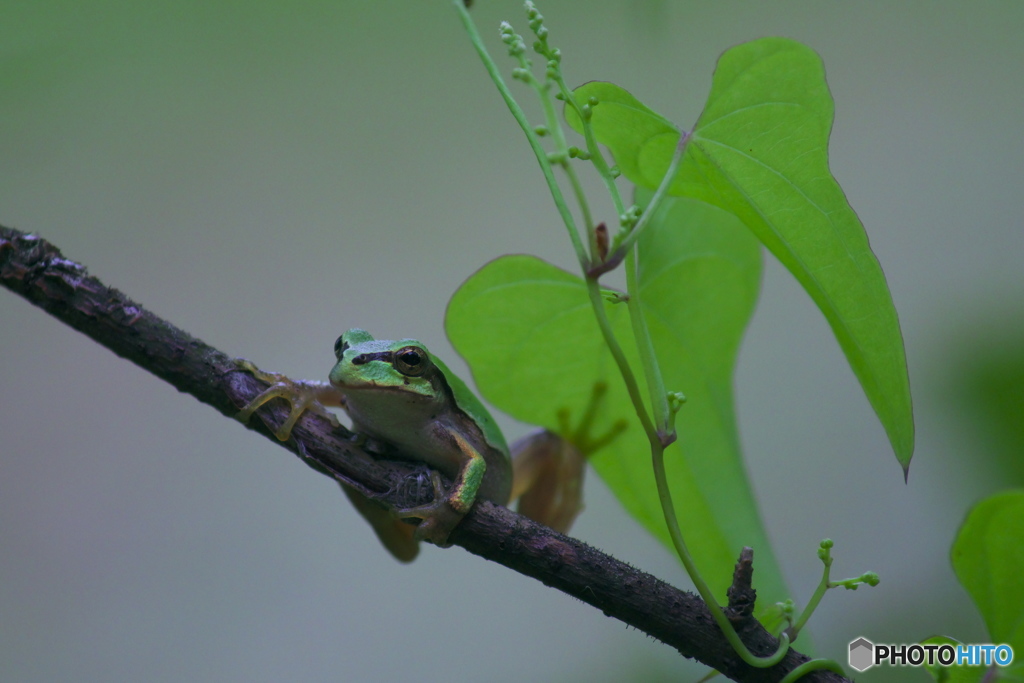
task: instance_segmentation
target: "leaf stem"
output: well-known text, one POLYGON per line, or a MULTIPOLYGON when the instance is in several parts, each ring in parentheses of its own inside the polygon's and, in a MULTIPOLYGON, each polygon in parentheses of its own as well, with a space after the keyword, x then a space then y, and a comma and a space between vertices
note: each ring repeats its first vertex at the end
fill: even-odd
POLYGON ((656 214, 659 207, 678 172, 691 136, 689 132, 680 131, 680 136, 666 173, 651 200, 645 208, 638 222, 622 242, 618 248, 624 252, 633 246, 646 227, 650 224, 656 214))

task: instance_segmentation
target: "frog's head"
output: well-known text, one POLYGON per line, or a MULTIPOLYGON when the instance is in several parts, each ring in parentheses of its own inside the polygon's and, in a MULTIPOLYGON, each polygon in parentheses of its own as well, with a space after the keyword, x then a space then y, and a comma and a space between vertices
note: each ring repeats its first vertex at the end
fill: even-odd
POLYGON ((366 331, 359 329, 350 329, 337 339, 335 346, 336 363, 329 376, 330 382, 341 390, 377 390, 407 392, 434 398, 436 391, 432 381, 437 371, 430 355, 423 344, 415 340, 376 340, 366 331))

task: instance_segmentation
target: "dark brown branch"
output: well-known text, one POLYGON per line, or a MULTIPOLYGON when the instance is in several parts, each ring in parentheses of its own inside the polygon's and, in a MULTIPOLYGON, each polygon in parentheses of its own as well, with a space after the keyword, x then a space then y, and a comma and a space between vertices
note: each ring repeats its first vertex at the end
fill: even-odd
MULTIPOLYGON (((503 507, 480 502, 452 533, 451 541, 480 556, 542 581, 674 647, 685 657, 694 658, 737 681, 774 682, 809 658, 792 649, 780 664, 770 669, 755 669, 743 663, 725 640, 703 602, 695 595, 677 589, 576 540, 557 533, 503 507)), ((230 417, 265 387, 238 367, 236 360, 155 316, 119 292, 90 277, 82 265, 65 259, 55 247, 38 237, 0 226, 0 283, 102 345, 230 417)), ((301 457, 306 464, 391 506, 406 507, 429 502, 433 494, 425 468, 414 464, 376 458, 352 444, 350 433, 317 415, 307 414, 294 429, 291 441, 280 444, 301 457)), ((742 557, 733 586, 739 591, 729 613, 749 648, 759 656, 775 652, 777 641, 749 616, 754 596, 749 587, 751 559, 742 557)), ((257 414, 271 425, 281 424, 287 413, 282 401, 274 401, 257 414)), ((843 681, 848 680, 829 671, 816 671, 803 681, 843 681)), ((248 427, 277 442, 267 425, 254 419, 248 427)))

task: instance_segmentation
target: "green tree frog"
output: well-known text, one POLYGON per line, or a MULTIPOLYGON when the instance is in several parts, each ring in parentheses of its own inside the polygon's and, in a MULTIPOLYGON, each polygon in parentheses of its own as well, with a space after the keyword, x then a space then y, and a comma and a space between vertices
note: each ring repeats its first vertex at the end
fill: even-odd
POLYGON ((420 342, 415 340, 376 340, 363 329, 350 329, 335 342, 336 363, 329 375, 329 382, 294 381, 280 375, 262 372, 246 362, 243 367, 272 385, 243 408, 238 417, 245 423, 261 405, 279 396, 291 402, 291 414, 275 435, 285 441, 304 411, 329 406, 341 406, 351 418, 354 433, 393 445, 400 453, 447 475, 454 484, 445 492, 439 477, 434 477, 435 502, 421 507, 389 511, 343 484, 342 488, 360 513, 370 522, 384 546, 400 561, 411 561, 417 555, 419 539, 444 546, 450 533, 478 498, 504 505, 521 496, 519 511, 564 533, 582 508, 580 490, 585 457, 567 441, 547 431, 528 436, 510 449, 491 415, 469 388, 420 342), (417 528, 401 521, 410 517, 422 520, 417 528))

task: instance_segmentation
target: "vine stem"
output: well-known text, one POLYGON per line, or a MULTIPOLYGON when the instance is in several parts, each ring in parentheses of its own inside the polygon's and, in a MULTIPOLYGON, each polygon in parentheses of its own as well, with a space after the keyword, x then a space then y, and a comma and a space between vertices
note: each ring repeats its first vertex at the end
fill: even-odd
POLYGON ((580 209, 585 231, 588 236, 591 261, 595 258, 598 253, 594 228, 594 223, 587 198, 577 174, 570 160, 569 153, 569 146, 559 121, 557 112, 547 91, 546 84, 540 82, 529 70, 529 60, 522 54, 517 57, 521 68, 526 74, 541 103, 548 131, 551 134, 558 159, 558 164, 568 178, 575 198, 580 209))
MULTIPOLYGON (((742 642, 698 570, 682 535, 665 473, 664 450, 675 438, 670 408, 648 328, 641 309, 634 248, 638 235, 650 223, 678 170, 689 138, 688 134, 682 133, 667 171, 647 210, 616 250, 626 261, 628 304, 632 328, 649 388, 656 424, 648 413, 635 375, 611 327, 598 281, 603 270, 592 271, 574 219, 554 175, 551 161, 521 108, 515 100, 486 49, 462 0, 452 0, 472 43, 499 92, 531 145, 571 239, 585 277, 586 287, 598 326, 623 379, 638 418, 650 443, 654 474, 664 516, 674 546, 686 570, 713 617, 729 643, 744 662, 761 669, 780 662, 789 649, 790 636, 784 632, 779 639, 779 648, 769 657, 756 657, 742 642)), ((627 221, 613 173, 602 156, 589 119, 557 73, 556 80, 563 97, 580 117, 589 154, 623 219, 627 221)), ((539 92, 550 125, 554 108, 531 73, 532 84, 539 92)), ((578 200, 582 193, 577 179, 570 169, 569 175, 578 200)), ((580 203, 589 223, 589 211, 584 200, 580 203)), ((564 137, 555 137, 556 145, 565 146, 564 137)), ((560 159, 565 149, 558 149, 560 159)))
POLYGON ((822 578, 820 582, 808 603, 797 620, 788 630, 792 635, 795 638, 805 625, 810 617, 816 609, 830 586, 830 573, 831 561, 827 561, 825 565, 822 578))
POLYGON ((638 418, 651 443, 652 448, 660 445, 653 422, 647 412, 637 380, 613 331, 605 310, 603 297, 596 277, 586 276, 585 281, 589 298, 602 335, 610 351, 623 379, 638 418))
MULTIPOLYGON (((641 308, 636 263, 635 241, 641 230, 650 223, 678 170, 689 138, 687 134, 681 133, 673 158, 655 194, 637 225, 620 248, 627 250, 625 261, 630 316, 634 335, 648 381, 658 425, 657 432, 647 431, 652 453, 652 464, 661 506, 673 545, 688 574, 726 638, 745 662, 759 668, 770 667, 782 660, 789 648, 790 637, 786 632, 780 636, 778 650, 767 658, 754 655, 741 640, 721 608, 710 588, 699 572, 682 534, 667 478, 664 460, 664 449, 676 439, 672 416, 649 330, 641 308)), ((585 129, 590 126, 584 121, 585 129)), ((646 430, 653 429, 645 425, 646 430)))
POLYGON ((476 29, 463 0, 452 0, 473 46, 511 113, 525 134, 541 168, 557 209, 568 232, 581 267, 586 269, 588 261, 587 253, 580 238, 576 224, 555 177, 547 154, 529 123, 525 113, 515 100, 501 76, 500 72, 485 47, 476 29))
MULTIPOLYGON (((616 251, 624 254, 628 299, 628 307, 632 329, 649 390, 658 438, 664 448, 675 440, 674 414, 669 406, 668 397, 648 326, 642 309, 641 294, 638 278, 638 252, 635 243, 641 231, 651 223, 679 169, 689 135, 682 132, 674 154, 664 177, 640 219, 616 251)), ((584 129, 589 131, 589 122, 583 120, 584 129)))
POLYGON ((656 445, 652 441, 652 461, 658 492, 669 533, 675 549, 700 596, 708 606, 709 610, 725 637, 743 661, 758 668, 766 668, 772 666, 782 660, 789 648, 790 636, 786 633, 780 634, 778 651, 767 657, 759 657, 753 654, 742 641, 724 613, 710 588, 698 570, 681 532, 667 480, 664 461, 664 448, 659 441, 656 445))
POLYGON ((618 215, 624 215, 626 207, 615 181, 615 177, 603 155, 583 110, 560 75, 556 80, 562 99, 575 111, 581 122, 585 143, 592 162, 608 191, 618 215))
POLYGON ((653 429, 662 448, 676 438, 671 424, 671 416, 662 374, 658 365, 652 341, 642 309, 641 297, 637 277, 637 267, 635 253, 629 252, 625 259, 625 267, 628 298, 627 305, 632 329, 647 383, 654 417, 653 429))

